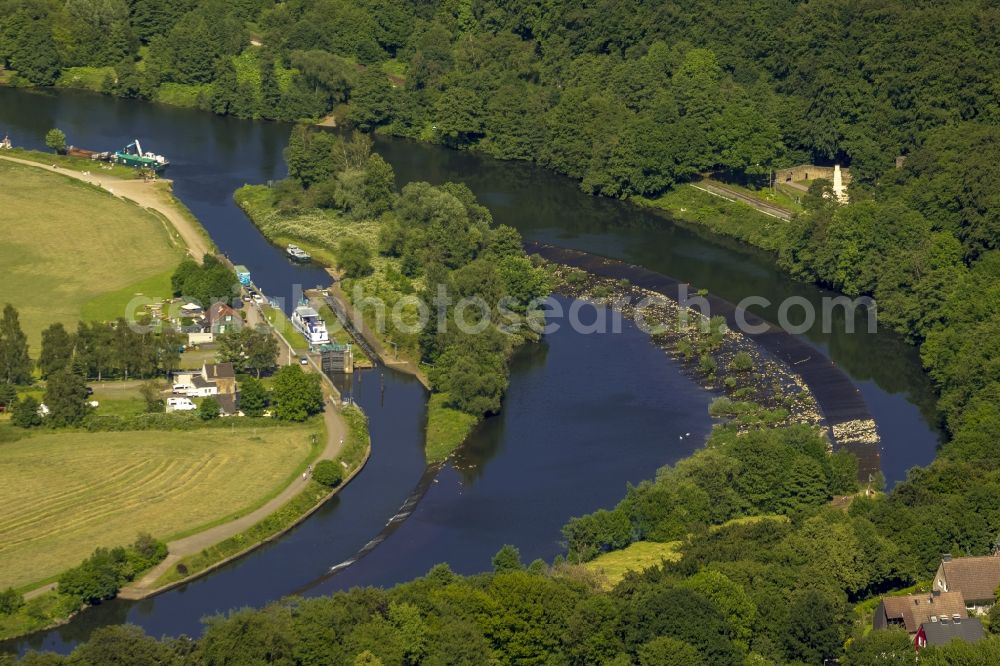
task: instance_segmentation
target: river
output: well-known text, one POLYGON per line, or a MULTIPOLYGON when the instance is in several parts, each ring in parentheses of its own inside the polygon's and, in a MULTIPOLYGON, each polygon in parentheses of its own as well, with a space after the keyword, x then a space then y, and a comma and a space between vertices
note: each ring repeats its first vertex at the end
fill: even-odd
MULTIPOLYGON (((363 472, 334 499, 288 535, 199 580, 143 602, 114 601, 83 613, 66 626, 8 643, 8 650, 47 649, 66 652, 98 626, 127 620, 155 635, 199 634, 201 617, 245 605, 259 605, 293 592, 312 595, 356 585, 390 585, 424 573, 435 563, 446 561, 459 573, 489 569, 491 555, 507 542, 519 546, 525 560, 553 557, 561 551, 559 527, 570 517, 616 503, 628 483, 651 477, 658 466, 679 460, 700 445, 711 426, 705 411, 711 398, 627 324, 621 336, 582 335, 565 328, 516 355, 503 414, 487 420, 448 466, 427 471, 422 454, 425 392, 414 379, 385 369, 363 372, 354 380, 354 397, 369 415, 374 454, 363 472), (374 540, 378 545, 356 562, 339 568, 374 540)), ((0 88, 0 134, 9 133, 15 145, 42 149, 45 131, 58 126, 73 144, 90 149, 116 149, 138 137, 148 149, 168 156, 175 194, 193 211, 225 254, 250 268, 256 281, 267 294, 292 299, 295 285, 312 286, 329 282, 323 270, 292 264, 259 234, 232 201, 232 192, 242 185, 281 178, 288 125, 222 118, 202 112, 76 92, 42 93, 0 88)), ((586 196, 572 181, 528 164, 504 162, 402 140, 378 138, 375 146, 396 169, 398 181, 466 182, 499 221, 517 227, 526 238, 611 256, 677 277, 733 302, 755 293, 776 302, 793 294, 817 303, 827 292, 788 280, 765 255, 620 202, 586 196)), ((801 338, 834 360, 858 384, 883 436, 882 465, 890 484, 904 477, 905 469, 931 461, 940 437, 934 425, 934 395, 913 350, 893 335, 808 332, 801 338)))

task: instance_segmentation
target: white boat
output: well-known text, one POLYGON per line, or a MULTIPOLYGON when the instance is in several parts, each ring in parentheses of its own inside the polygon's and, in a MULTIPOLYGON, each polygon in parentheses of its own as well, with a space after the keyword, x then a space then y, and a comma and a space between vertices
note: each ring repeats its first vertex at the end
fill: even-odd
POLYGON ((286 252, 294 261, 307 262, 311 260, 311 256, 306 252, 294 244, 289 244, 286 249, 286 252))
POLYGON ((300 304, 293 312, 291 319, 294 328, 300 332, 311 346, 323 345, 329 343, 330 339, 326 324, 315 309, 306 304, 300 304))

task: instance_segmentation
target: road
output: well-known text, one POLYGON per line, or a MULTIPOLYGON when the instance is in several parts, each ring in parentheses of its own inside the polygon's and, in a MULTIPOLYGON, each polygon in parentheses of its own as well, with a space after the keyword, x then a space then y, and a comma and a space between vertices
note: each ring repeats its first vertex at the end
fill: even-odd
POLYGON ((153 210, 161 214, 170 222, 181 237, 191 255, 200 263, 204 255, 212 251, 211 243, 195 222, 182 213, 167 191, 171 182, 162 178, 156 181, 128 180, 102 173, 83 172, 18 158, 0 155, 0 159, 52 172, 97 186, 120 198, 128 199, 144 208, 153 210), (166 188, 160 184, 167 184, 166 188))

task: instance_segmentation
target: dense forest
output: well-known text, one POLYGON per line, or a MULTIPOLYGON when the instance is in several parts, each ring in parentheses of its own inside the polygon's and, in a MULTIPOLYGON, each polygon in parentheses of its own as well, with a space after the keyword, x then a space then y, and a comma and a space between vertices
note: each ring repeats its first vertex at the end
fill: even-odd
MULTIPOLYGON (((915 470, 889 494, 854 500, 846 511, 828 506, 840 483, 814 436, 799 428, 759 428, 742 437, 720 427, 703 451, 631 489, 617 507, 573 520, 565 528, 569 561, 580 562, 638 541, 681 541, 680 558, 604 591, 571 563, 521 565, 509 548, 497 556, 495 573, 463 579, 443 568, 392 590, 356 590, 326 599, 289 602, 212 621, 203 640, 154 642, 122 627, 102 631, 68 663, 103 663, 104 655, 120 655, 120 663, 387 663, 716 664, 816 663, 837 655, 848 665, 914 663, 906 635, 859 630, 878 595, 928 580, 941 554, 986 554, 1000 536, 1000 251, 1000 9, 986 1, 671 2, 548 0, 432 0, 404 3, 370 0, 237 1, 71 0, 64 2, 0 0, 0 50, 9 84, 78 86, 242 116, 291 120, 329 115, 359 127, 542 164, 577 179, 593 194, 652 197, 703 172, 716 171, 763 184, 774 167, 809 161, 839 160, 852 168, 851 205, 836 205, 817 181, 801 215, 756 240, 791 274, 854 295, 875 295, 881 322, 920 345, 922 360, 940 392, 940 411, 950 439, 931 466, 915 470)), ((923 664, 994 664, 1000 662, 1000 637, 982 643, 924 651, 923 664)), ((404 236, 384 248, 422 261, 404 236)), ((33 657, 31 663, 65 663, 61 657, 33 657)), ((414 203, 441 192, 410 192, 414 203)))

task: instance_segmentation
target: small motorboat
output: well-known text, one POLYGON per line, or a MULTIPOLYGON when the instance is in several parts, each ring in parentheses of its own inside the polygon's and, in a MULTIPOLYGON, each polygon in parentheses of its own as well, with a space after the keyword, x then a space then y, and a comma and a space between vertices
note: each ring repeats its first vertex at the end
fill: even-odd
POLYGON ((295 261, 302 262, 307 262, 311 260, 311 255, 306 252, 294 244, 289 244, 286 249, 288 256, 295 261))

